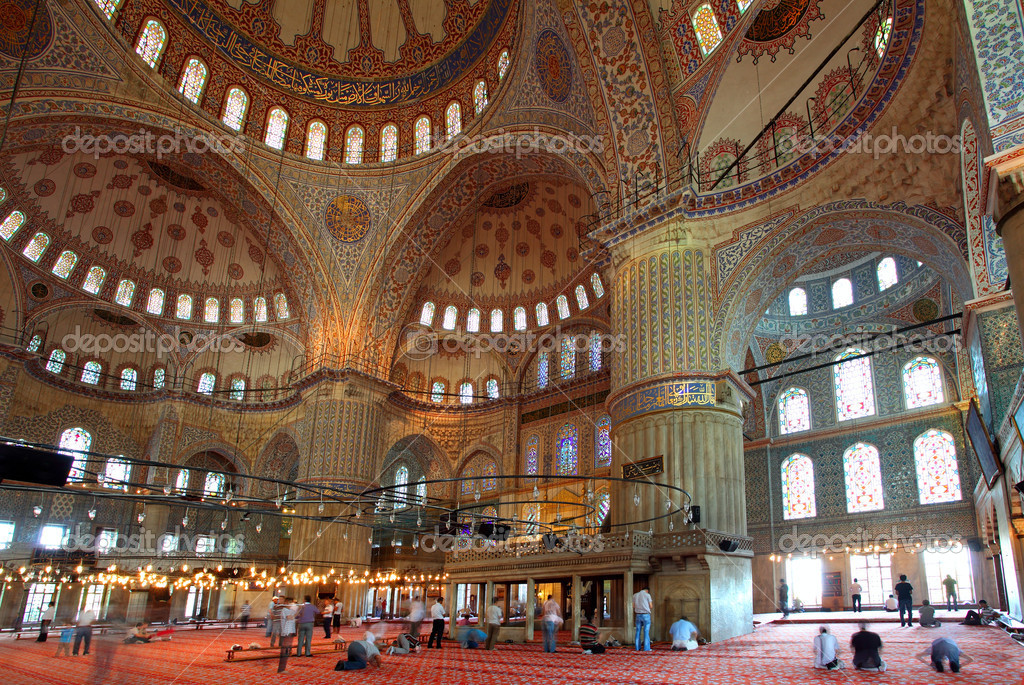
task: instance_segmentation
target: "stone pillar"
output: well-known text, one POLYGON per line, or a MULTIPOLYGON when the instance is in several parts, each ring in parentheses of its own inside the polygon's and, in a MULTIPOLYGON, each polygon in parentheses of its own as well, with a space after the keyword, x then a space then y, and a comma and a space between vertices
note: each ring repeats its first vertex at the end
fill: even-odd
POLYGON ((447 586, 448 599, 447 606, 447 611, 449 618, 448 633, 450 639, 457 639, 457 598, 456 593, 457 583, 449 582, 447 586))
POLYGON ((535 634, 535 612, 536 600, 535 595, 536 591, 535 586, 535 581, 532 577, 527 579, 527 597, 526 610, 525 641, 533 641, 535 634))
POLYGON ((623 594, 624 608, 624 634, 622 644, 633 644, 635 633, 635 629, 632 598, 633 592, 633 573, 631 569, 624 572, 623 594))
MULTIPOLYGON (((1002 237, 1011 287, 1015 306, 1018 313, 1018 320, 1022 341, 1024 341, 1024 296, 1024 193, 1020 193, 1005 203, 997 224, 997 233, 1002 237)), ((1002 187, 1007 187, 1006 181, 1002 187)))
POLYGON ((581 611, 580 607, 581 597, 581 576, 573 574, 572 579, 573 592, 572 590, 572 641, 579 641, 579 633, 581 622, 581 611))

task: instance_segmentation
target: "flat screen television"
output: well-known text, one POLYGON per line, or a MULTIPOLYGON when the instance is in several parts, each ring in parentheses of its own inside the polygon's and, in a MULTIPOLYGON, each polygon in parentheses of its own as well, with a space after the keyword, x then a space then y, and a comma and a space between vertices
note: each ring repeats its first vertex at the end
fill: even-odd
POLYGON ((966 420, 966 432, 979 463, 988 488, 992 489, 996 480, 1002 473, 1002 467, 995 448, 982 419, 976 400, 972 399, 966 420))

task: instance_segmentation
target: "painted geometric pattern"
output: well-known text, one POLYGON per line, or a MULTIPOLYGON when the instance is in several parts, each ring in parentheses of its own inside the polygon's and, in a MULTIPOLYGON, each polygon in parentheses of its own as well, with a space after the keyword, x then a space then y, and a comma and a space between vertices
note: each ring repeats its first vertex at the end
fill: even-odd
MULTIPOLYGON (((968 4, 969 19, 973 33, 973 42, 978 66, 981 72, 988 108, 989 126, 994 129, 998 126, 1004 127, 1007 132, 1024 126, 1024 71, 1019 67, 1024 61, 1024 11, 1019 0, 976 0, 968 4), (1010 121, 1015 124, 1007 126, 1010 121)), ((994 139, 995 151, 999 152, 1010 147, 1003 134, 994 139)))

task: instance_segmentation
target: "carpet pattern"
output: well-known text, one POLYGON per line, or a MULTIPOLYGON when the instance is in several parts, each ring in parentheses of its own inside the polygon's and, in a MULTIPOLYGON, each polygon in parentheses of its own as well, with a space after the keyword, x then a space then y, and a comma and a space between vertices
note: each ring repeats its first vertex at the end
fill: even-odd
MULTIPOLYGON (((223 685, 295 683, 402 683, 406 685, 438 685, 442 683, 471 683, 479 685, 587 683, 591 685, 692 683, 785 685, 807 683, 858 682, 930 685, 969 679, 1024 685, 1024 649, 998 628, 946 625, 939 629, 905 628, 885 624, 873 626, 884 642, 883 656, 890 668, 885 674, 855 672, 849 668, 849 640, 856 627, 845 623, 833 626, 848 668, 838 673, 812 669, 811 644, 817 625, 761 625, 752 634, 704 647, 689 653, 674 653, 661 643, 650 653, 638 653, 629 648, 612 649, 604 655, 581 655, 578 647, 561 646, 557 654, 545 654, 538 643, 523 645, 499 645, 495 652, 460 649, 455 642, 447 642, 444 650, 426 650, 414 655, 384 657, 384 668, 352 672, 334 672, 333 667, 343 653, 289 659, 287 673, 278 675, 276 660, 225 663, 225 651, 234 643, 268 645, 262 630, 178 630, 172 641, 141 645, 122 645, 118 636, 95 636, 90 656, 54 658, 56 639, 43 644, 6 637, 0 641, 0 662, 3 682, 18 685, 101 683, 105 685, 223 685), (958 675, 937 673, 913 657, 940 635, 951 637, 976 661, 958 675)), ((341 629, 346 640, 362 637, 361 629, 341 629)), ((314 640, 314 648, 331 644, 321 637, 314 640)))

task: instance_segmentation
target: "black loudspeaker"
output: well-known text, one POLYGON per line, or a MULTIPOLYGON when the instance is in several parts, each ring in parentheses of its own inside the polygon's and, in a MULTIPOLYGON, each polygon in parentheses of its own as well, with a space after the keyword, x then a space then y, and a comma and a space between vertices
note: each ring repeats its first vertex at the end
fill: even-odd
POLYGON ((700 523, 700 506, 691 506, 690 508, 691 522, 695 524, 700 523))
POLYGON ((1013 486, 1014 488, 1019 494, 1024 495, 1024 481, 1022 481, 1017 483, 1013 486))
POLYGON ((729 552, 727 553, 735 552, 738 548, 738 542, 728 539, 723 539, 719 544, 719 548, 724 552, 729 552))
POLYGON ((73 456, 15 443, 2 443, 0 447, 0 481, 15 481, 55 487, 63 486, 66 482, 73 463, 73 456))
POLYGON ((983 545, 981 539, 977 537, 973 537, 967 539, 967 545, 970 550, 974 552, 979 552, 983 550, 983 545))
POLYGON ((491 522, 482 522, 477 529, 477 533, 481 536, 485 538, 500 540, 507 540, 510 534, 510 529, 508 526, 491 522))

